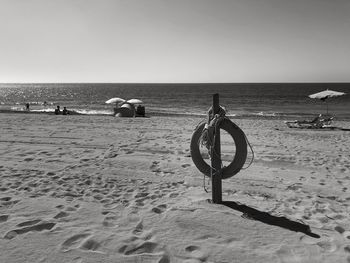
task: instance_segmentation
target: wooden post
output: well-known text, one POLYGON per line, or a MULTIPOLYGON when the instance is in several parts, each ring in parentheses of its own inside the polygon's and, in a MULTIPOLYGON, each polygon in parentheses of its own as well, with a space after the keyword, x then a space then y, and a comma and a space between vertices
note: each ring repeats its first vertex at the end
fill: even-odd
MULTIPOLYGON (((220 134, 220 129, 217 129, 215 133, 215 140, 214 149, 212 153, 211 160, 211 165, 214 169, 213 174, 221 169, 221 155, 220 134)), ((217 174, 212 177, 212 199, 213 203, 218 204, 222 203, 222 182, 221 175, 217 174)), ((218 95, 217 93, 213 95, 213 112, 214 116, 218 113, 220 108, 219 103, 219 93, 218 95)))

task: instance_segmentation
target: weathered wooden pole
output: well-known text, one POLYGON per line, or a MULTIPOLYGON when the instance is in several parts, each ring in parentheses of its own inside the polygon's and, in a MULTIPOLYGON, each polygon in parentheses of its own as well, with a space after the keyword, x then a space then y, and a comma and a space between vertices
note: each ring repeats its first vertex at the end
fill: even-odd
MULTIPOLYGON (((218 204, 222 203, 222 183, 221 174, 219 173, 215 173, 220 170, 221 170, 221 155, 220 134, 220 130, 219 128, 215 130, 214 140, 215 142, 211 158, 211 165, 214 169, 212 179, 212 199, 213 203, 218 204)), ((218 95, 217 93, 213 95, 213 117, 214 115, 219 113, 220 106, 219 105, 219 93, 218 95)))

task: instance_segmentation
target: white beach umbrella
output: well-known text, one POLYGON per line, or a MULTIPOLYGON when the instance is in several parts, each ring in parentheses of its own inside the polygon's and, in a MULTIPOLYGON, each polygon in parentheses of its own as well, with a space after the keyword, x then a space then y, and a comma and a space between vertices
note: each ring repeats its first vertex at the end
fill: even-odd
POLYGON ((316 99, 325 100, 330 97, 335 97, 344 95, 347 94, 343 92, 339 92, 330 90, 327 89, 327 90, 313 94, 309 95, 310 98, 316 99))
POLYGON ((127 101, 127 103, 134 104, 142 104, 143 102, 141 100, 137 99, 131 99, 127 101))
POLYGON ((105 103, 107 104, 116 103, 125 102, 125 100, 121 98, 115 97, 116 98, 112 98, 106 101, 105 103))
MULTIPOLYGON (((332 97, 336 97, 341 96, 346 94, 347 93, 335 91, 329 90, 328 89, 314 94, 309 95, 310 98, 315 99, 319 99, 323 101, 325 101, 329 98, 332 97)), ((328 102, 327 104, 327 115, 328 113, 328 102)))

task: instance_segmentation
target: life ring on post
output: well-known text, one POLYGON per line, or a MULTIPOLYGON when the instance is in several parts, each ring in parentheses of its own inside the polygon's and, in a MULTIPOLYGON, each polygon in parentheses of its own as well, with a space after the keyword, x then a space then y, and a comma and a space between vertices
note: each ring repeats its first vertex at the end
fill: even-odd
MULTIPOLYGON (((218 125, 218 129, 219 128, 224 130, 231 135, 235 143, 236 149, 235 155, 233 160, 229 165, 222 168, 221 174, 221 178, 224 179, 231 177, 236 174, 241 170, 245 163, 247 156, 247 143, 245 135, 243 131, 235 124, 227 118, 223 118, 218 125)), ((206 163, 201 155, 199 147, 199 142, 206 123, 201 123, 195 130, 192 136, 190 145, 191 155, 193 161, 198 170, 207 176, 211 178, 212 173, 216 173, 212 170, 211 166, 206 163)))

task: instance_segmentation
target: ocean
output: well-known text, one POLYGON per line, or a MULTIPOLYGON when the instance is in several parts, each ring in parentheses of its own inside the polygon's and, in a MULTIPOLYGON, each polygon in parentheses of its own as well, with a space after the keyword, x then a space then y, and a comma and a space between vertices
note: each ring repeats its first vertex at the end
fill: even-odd
POLYGON ((328 106, 329 114, 333 115, 338 120, 350 120, 350 83, 240 83, 214 84, 122 84, 118 83, 98 84, 91 83, 75 84, 66 83, 58 84, 41 84, 0 84, 0 112, 25 112, 25 103, 29 103, 31 112, 52 114, 57 105, 77 114, 96 115, 112 115, 114 105, 105 104, 105 100, 115 97, 126 99, 134 98, 142 100, 145 107, 147 116, 174 115, 205 116, 208 109, 212 103, 212 95, 218 92, 220 96, 220 104, 226 108, 228 116, 232 117, 277 118, 282 119, 309 118, 321 113, 326 114, 328 106), (346 95, 322 101, 308 98, 309 95, 326 89, 348 93, 346 95))

